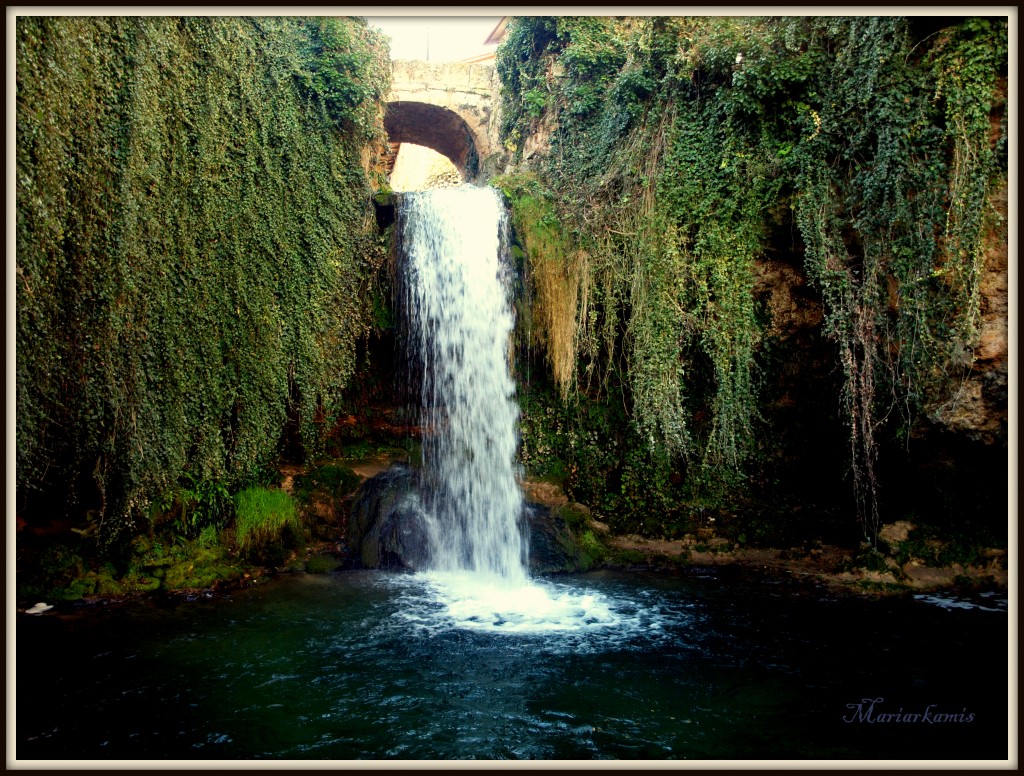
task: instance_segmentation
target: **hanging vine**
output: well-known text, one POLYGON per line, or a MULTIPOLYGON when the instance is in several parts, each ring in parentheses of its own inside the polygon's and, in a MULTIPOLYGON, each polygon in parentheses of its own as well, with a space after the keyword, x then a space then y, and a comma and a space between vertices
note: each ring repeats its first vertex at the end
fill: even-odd
POLYGON ((387 49, 376 34, 356 19, 189 17, 18 17, 17 22, 17 118, 18 487, 21 507, 50 496, 69 510, 97 509, 105 539, 119 536, 179 490, 204 482, 211 492, 243 485, 273 458, 289 411, 300 419, 303 440, 313 451, 322 432, 314 420, 328 417, 354 367, 355 345, 370 321, 359 287, 383 257, 376 244, 363 159, 365 144, 383 137, 381 102, 388 86, 387 49))
MULTIPOLYGON (((950 380, 971 363, 970 350, 977 336, 986 203, 1005 157, 1005 123, 997 120, 1005 92, 1006 20, 975 18, 922 34, 904 17, 712 17, 686 18, 535 17, 515 20, 497 58, 503 82, 506 143, 520 154, 532 132, 548 133, 549 153, 523 161, 546 200, 563 256, 583 255, 569 296, 550 294, 538 303, 575 311, 575 335, 561 337, 557 382, 582 387, 624 385, 633 427, 652 452, 687 466, 691 484, 746 472, 769 430, 760 416, 757 365, 764 330, 754 298, 756 266, 769 248, 770 234, 787 212, 802 240, 806 275, 825 305, 824 334, 832 340, 844 383, 839 401, 849 438, 849 468, 855 510, 869 540, 879 531, 879 438, 906 433, 919 415, 946 401, 950 380), (575 343, 575 368, 566 368, 565 342, 575 343)), ((534 249, 528 224, 524 231, 527 254, 534 249)), ((520 206, 521 223, 533 216, 520 206)))

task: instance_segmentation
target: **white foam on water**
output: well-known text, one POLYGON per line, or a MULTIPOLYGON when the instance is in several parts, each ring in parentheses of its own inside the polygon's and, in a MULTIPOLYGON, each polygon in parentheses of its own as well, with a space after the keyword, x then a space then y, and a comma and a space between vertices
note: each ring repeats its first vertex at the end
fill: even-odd
POLYGON ((657 603, 604 592, 580 583, 534 580, 524 584, 512 585, 500 578, 482 576, 474 572, 434 572, 389 577, 390 583, 401 588, 393 622, 427 636, 462 631, 542 640, 548 648, 603 649, 629 643, 641 636, 646 643, 667 637, 667 625, 678 621, 680 615, 666 613, 657 603))
POLYGON ((481 579, 479 575, 434 572, 425 575, 425 579, 445 606, 447 616, 456 627, 511 633, 549 633, 622 626, 623 616, 614 610, 606 596, 591 591, 562 589, 536 582, 511 586, 500 579, 481 579))
MULTIPOLYGON (((948 595, 932 594, 915 594, 913 599, 948 610, 959 609, 1007 613, 1007 599, 997 599, 985 602, 994 604, 994 606, 984 605, 980 602, 948 595)), ((980 594, 987 599, 992 598, 992 595, 980 594)))

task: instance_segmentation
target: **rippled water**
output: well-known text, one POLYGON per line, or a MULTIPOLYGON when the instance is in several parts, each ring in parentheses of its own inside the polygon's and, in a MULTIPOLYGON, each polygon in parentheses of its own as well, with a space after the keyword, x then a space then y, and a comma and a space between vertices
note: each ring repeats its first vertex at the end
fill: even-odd
POLYGON ((322 576, 299 575, 249 590, 190 603, 126 603, 102 607, 63 607, 17 620, 17 755, 19 759, 456 759, 978 759, 1007 757, 1007 615, 990 596, 980 608, 947 608, 911 598, 860 601, 776 580, 755 579, 723 570, 694 571, 673 577, 601 573, 547 580, 518 593, 500 585, 491 588, 455 574, 401 575, 359 571, 322 576), (915 713, 973 713, 970 722, 879 721, 880 712, 915 713), (876 699, 873 722, 856 716, 865 699, 876 699))

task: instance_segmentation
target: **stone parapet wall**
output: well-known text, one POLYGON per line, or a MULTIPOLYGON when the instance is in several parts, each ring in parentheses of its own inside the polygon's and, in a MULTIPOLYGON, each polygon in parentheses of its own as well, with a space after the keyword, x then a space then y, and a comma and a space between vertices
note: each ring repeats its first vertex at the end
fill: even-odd
POLYGON ((467 179, 481 178, 500 170, 501 145, 498 138, 499 123, 496 119, 497 94, 500 84, 493 66, 485 63, 441 63, 405 60, 393 61, 392 89, 388 97, 387 128, 392 141, 417 143, 434 149, 450 158, 467 179))

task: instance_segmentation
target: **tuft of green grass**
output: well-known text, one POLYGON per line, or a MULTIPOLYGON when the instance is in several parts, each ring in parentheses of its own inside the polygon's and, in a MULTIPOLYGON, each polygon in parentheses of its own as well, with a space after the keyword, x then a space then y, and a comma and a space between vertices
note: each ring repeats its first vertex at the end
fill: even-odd
POLYGON ((238 493, 236 497, 236 523, 235 530, 238 546, 241 551, 248 554, 261 551, 272 543, 280 541, 286 531, 290 530, 297 535, 301 535, 301 526, 294 499, 287 493, 281 490, 258 487, 252 487, 238 493))

